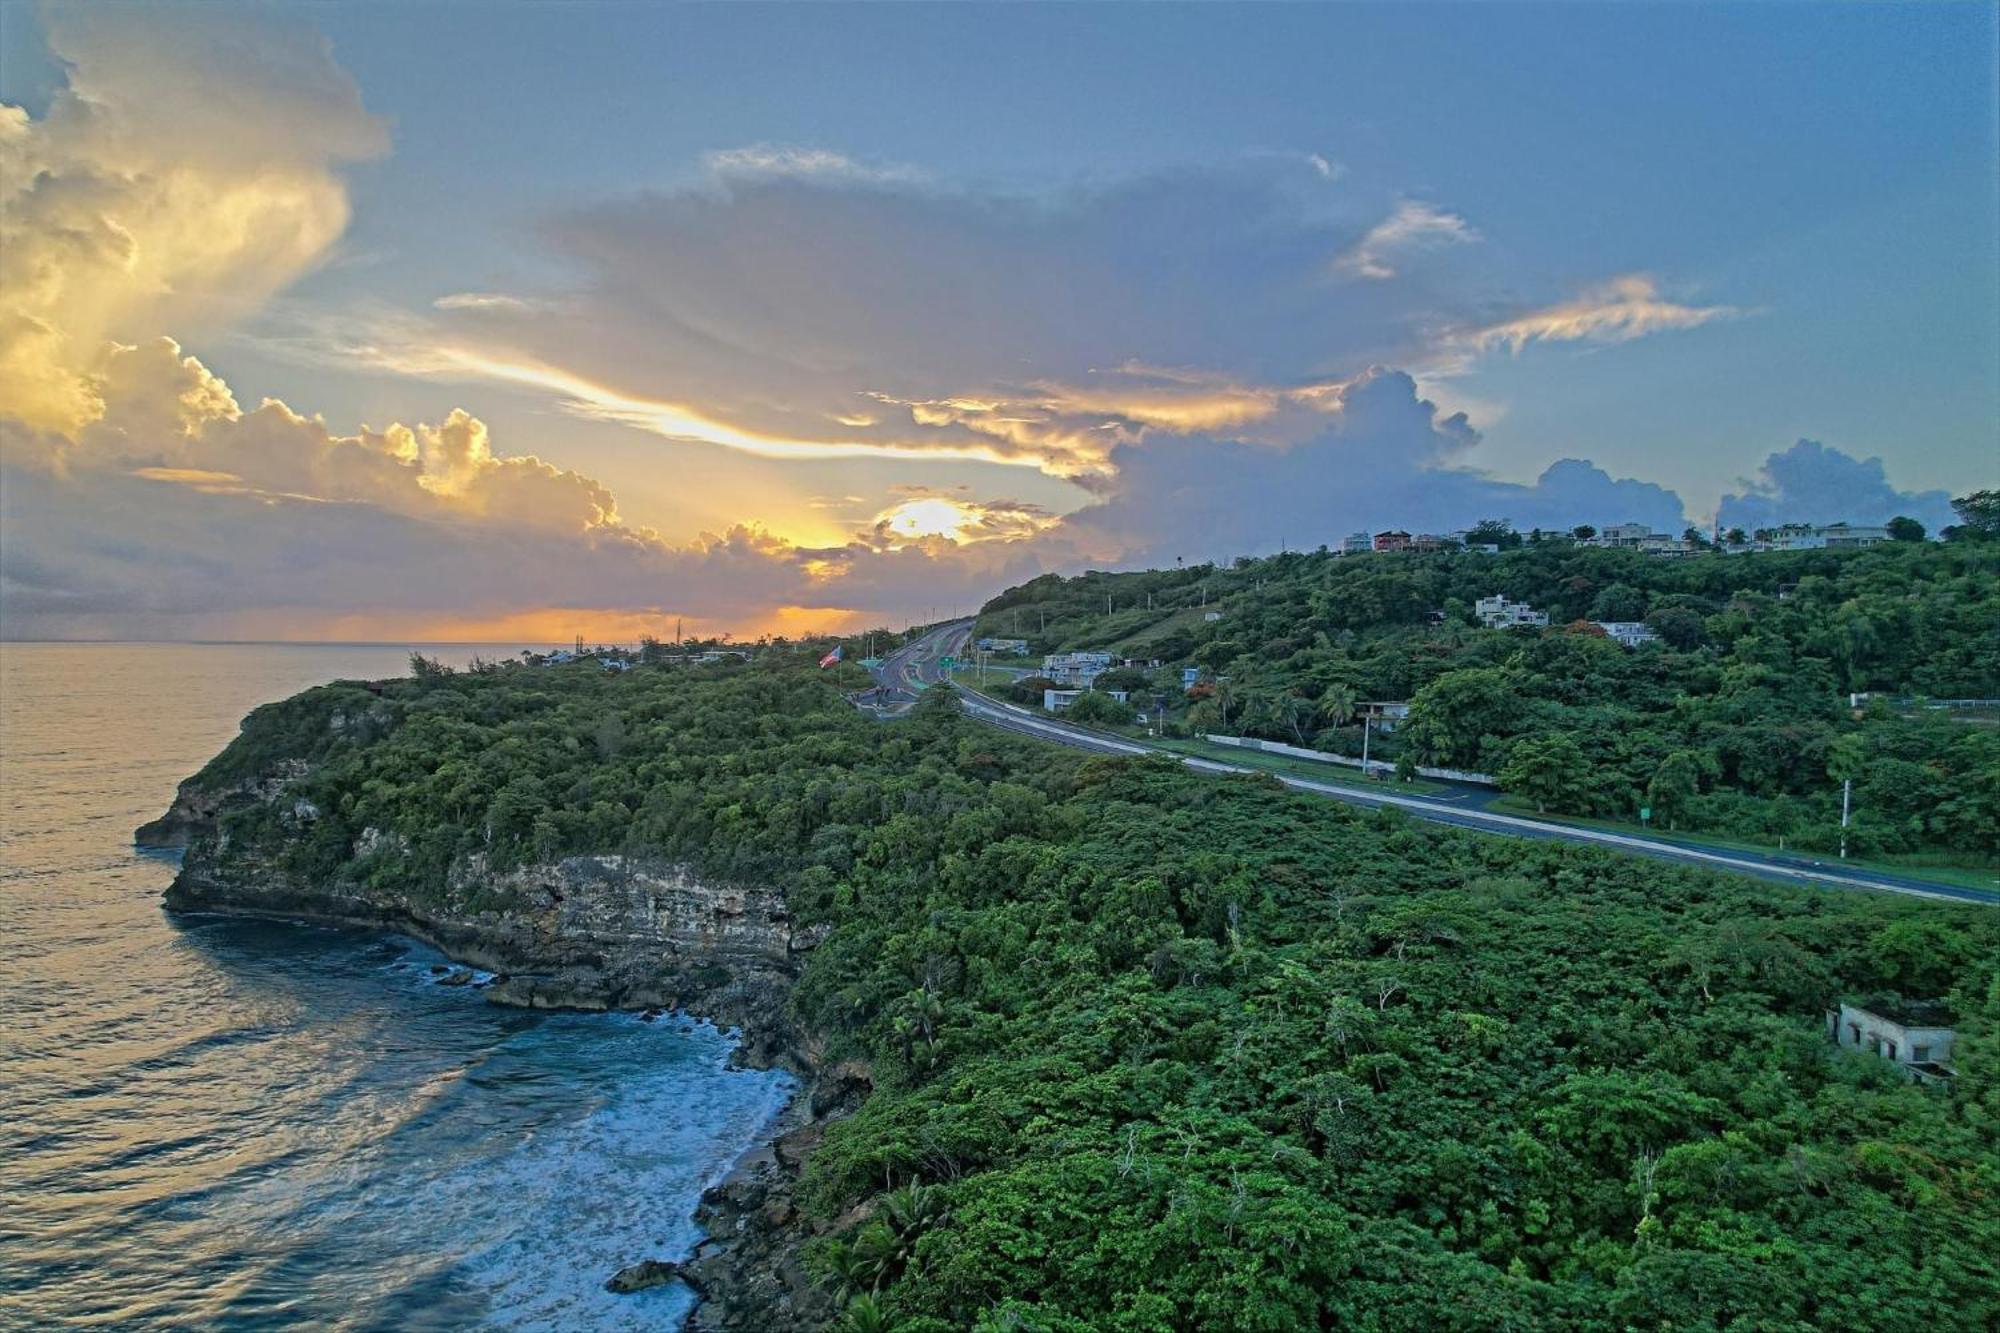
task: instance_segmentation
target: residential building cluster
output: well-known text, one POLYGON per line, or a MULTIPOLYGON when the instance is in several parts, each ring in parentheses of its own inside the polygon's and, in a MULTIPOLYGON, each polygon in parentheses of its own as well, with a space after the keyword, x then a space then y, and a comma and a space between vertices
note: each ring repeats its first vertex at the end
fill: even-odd
POLYGON ((1025 638, 999 638, 990 636, 977 639, 974 646, 981 651, 1004 655, 1028 655, 1029 643, 1025 638))
POLYGON ((1114 663, 1113 655, 1103 652, 1072 652, 1048 655, 1043 658, 1042 674, 1060 686, 1089 688, 1096 677, 1111 669, 1114 663))

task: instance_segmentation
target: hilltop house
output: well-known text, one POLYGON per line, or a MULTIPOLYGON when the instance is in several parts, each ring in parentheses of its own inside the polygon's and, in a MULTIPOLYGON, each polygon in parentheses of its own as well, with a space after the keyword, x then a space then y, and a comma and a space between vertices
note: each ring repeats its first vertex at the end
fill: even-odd
POLYGON ((1502 594, 1479 599, 1475 604, 1475 614, 1486 627, 1504 629, 1527 627, 1546 627, 1550 621, 1547 611, 1538 611, 1525 604, 1512 602, 1502 594))

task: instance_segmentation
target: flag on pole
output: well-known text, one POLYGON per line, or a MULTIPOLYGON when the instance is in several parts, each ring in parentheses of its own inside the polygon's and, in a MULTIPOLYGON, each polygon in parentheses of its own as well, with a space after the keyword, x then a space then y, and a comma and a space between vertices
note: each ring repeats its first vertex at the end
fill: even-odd
POLYGON ((836 645, 832 650, 821 658, 818 664, 821 669, 828 667, 841 661, 843 654, 843 649, 842 645, 836 645))

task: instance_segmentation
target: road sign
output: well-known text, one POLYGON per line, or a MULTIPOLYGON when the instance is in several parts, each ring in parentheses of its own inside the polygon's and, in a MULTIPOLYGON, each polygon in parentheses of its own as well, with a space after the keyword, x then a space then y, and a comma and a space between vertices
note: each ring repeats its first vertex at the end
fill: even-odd
POLYGON ((1639 816, 1643 824, 1649 821, 1652 813, 1650 806, 1642 806, 1639 811, 1639 816))
POLYGON ((956 657, 952 655, 945 655, 940 660, 940 666, 947 670, 955 669, 958 665, 958 661, 956 657))

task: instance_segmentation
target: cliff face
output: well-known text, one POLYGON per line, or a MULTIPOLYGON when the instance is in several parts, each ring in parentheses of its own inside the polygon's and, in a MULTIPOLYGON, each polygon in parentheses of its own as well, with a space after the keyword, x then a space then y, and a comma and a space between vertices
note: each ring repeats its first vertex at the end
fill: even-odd
POLYGON ((413 877, 384 872, 412 850, 400 835, 369 827, 351 840, 333 873, 308 878, 288 868, 288 850, 314 838, 325 815, 306 795, 313 769, 308 761, 282 758, 251 777, 222 783, 184 782, 167 814, 136 831, 141 846, 185 848, 181 867, 165 898, 168 908, 339 922, 383 928, 425 939, 455 959, 503 974, 485 991, 493 1002, 540 1008, 678 1008, 742 1030, 736 1058, 758 1067, 787 1067, 805 1086, 784 1120, 780 1140, 739 1162, 727 1181, 706 1195, 698 1217, 712 1234, 679 1270, 703 1296, 691 1325, 701 1329, 798 1329, 822 1327, 835 1313, 826 1292, 807 1277, 800 1255, 815 1230, 790 1203, 805 1153, 829 1120, 850 1112, 867 1093, 867 1069, 850 1063, 822 1073, 812 1043, 793 1021, 786 1005, 805 956, 825 931, 798 926, 776 890, 707 882, 683 865, 614 855, 580 855, 499 871, 477 855, 455 861, 441 890, 397 888, 413 877), (227 820, 236 811, 256 816, 248 822, 227 820))

